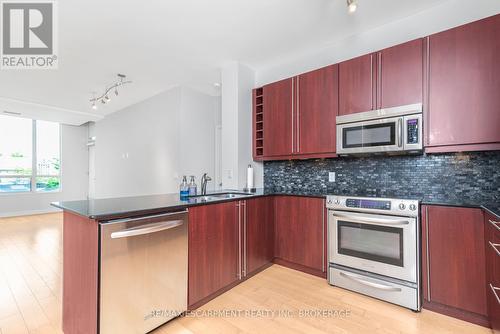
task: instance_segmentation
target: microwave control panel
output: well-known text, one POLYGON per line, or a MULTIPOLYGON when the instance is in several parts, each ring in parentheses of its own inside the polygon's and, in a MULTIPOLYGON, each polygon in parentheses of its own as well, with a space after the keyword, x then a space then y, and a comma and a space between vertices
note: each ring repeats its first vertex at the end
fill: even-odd
POLYGON ((407 144, 418 144, 419 142, 419 120, 418 118, 414 118, 412 119, 408 119, 406 120, 407 124, 407 144))

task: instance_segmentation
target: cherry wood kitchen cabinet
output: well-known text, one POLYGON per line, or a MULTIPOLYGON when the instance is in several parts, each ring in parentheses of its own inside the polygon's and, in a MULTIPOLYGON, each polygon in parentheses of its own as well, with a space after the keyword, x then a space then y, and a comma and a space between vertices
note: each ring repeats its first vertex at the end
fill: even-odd
POLYGON ((423 206, 422 223, 422 267, 424 308, 432 310, 485 326, 488 326, 486 298, 485 246, 483 210, 476 208, 469 208, 438 206, 423 206))
POLYGON ((488 314, 491 328, 493 329, 494 333, 500 333, 500 218, 488 212, 485 215, 485 222, 486 240, 485 244, 486 250, 486 286, 487 292, 488 314))
POLYGON ((377 52, 377 63, 378 67, 377 74, 377 109, 394 107, 418 103, 422 103, 423 99, 423 47, 424 39, 419 39, 397 45, 377 52))
POLYGON ((263 153, 264 157, 285 156, 290 156, 295 151, 294 122, 294 92, 295 78, 290 78, 267 85, 263 87, 263 127, 265 136, 264 141, 263 153))
POLYGON ((237 202, 227 202, 218 204, 212 204, 194 207, 189 209, 189 223, 188 236, 189 248, 188 303, 190 309, 195 308, 206 301, 225 291, 238 282, 239 278, 239 231, 237 202))
POLYGON ((361 112, 369 111, 375 109, 376 103, 376 54, 369 54, 339 63, 339 115, 346 115, 361 112))
POLYGON ((432 35, 428 38, 429 68, 429 93, 428 112, 425 116, 426 124, 426 139, 425 144, 427 152, 450 152, 476 150, 500 149, 500 99, 498 95, 500 88, 500 14, 485 19, 432 35))
POLYGON ((318 198, 291 196, 278 196, 274 198, 275 214, 275 254, 276 258, 274 262, 280 264, 322 277, 326 277, 325 259, 324 250, 326 246, 326 236, 324 232, 325 224, 325 206, 324 199, 318 198))
POLYGON ((245 228, 246 230, 244 234, 245 242, 244 260, 245 268, 245 276, 251 275, 271 264, 274 257, 274 200, 270 197, 262 197, 251 199, 244 201, 246 208, 245 212, 246 216, 245 228))
POLYGON ((326 67, 297 76, 297 110, 296 115, 297 119, 296 144, 296 154, 336 153, 336 117, 338 114, 338 64, 326 67))

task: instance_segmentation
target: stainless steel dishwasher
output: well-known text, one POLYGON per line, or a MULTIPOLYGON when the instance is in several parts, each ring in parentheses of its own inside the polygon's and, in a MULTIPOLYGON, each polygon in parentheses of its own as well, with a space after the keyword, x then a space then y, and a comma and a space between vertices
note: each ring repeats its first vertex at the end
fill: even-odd
POLYGON ((188 224, 187 210, 185 211, 103 222, 100 226, 100 311, 99 322, 100 334, 133 334, 146 333, 152 330, 187 310, 188 258, 187 224, 188 224))

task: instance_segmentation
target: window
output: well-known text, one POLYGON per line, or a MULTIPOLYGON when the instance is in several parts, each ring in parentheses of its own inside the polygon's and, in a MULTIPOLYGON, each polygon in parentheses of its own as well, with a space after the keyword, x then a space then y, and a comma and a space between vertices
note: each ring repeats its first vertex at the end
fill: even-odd
POLYGON ((52 122, 40 121, 0 115, 0 193, 29 192, 45 192, 58 191, 60 187, 60 124, 52 122))

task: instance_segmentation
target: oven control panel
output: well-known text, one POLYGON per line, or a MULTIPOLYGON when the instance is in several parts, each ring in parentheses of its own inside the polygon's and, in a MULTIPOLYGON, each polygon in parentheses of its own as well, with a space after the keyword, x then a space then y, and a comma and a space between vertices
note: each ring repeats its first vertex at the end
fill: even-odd
POLYGON ((419 201, 416 200, 381 198, 351 197, 329 195, 327 196, 326 207, 329 209, 334 209, 348 211, 370 212, 415 217, 419 215, 419 201))

